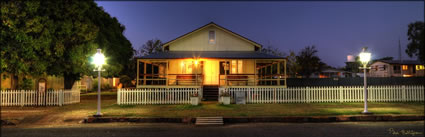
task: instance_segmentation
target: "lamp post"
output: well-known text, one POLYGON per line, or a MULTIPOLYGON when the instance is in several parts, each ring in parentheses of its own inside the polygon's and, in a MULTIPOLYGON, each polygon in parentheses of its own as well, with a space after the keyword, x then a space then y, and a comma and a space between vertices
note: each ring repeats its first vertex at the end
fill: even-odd
POLYGON ((367 65, 371 58, 371 53, 367 52, 367 47, 364 47, 362 50, 362 51, 359 55, 361 63, 363 64, 364 74, 364 111, 361 113, 366 114, 373 114, 370 112, 368 112, 367 101, 368 96, 367 85, 367 79, 366 75, 367 65))
POLYGON ((93 71, 98 71, 98 96, 97 113, 93 116, 97 117, 100 117, 101 115, 101 71, 102 65, 105 64, 105 56, 101 53, 101 49, 97 49, 97 53, 93 56, 93 60, 92 64, 96 65, 95 66, 95 70, 93 71))

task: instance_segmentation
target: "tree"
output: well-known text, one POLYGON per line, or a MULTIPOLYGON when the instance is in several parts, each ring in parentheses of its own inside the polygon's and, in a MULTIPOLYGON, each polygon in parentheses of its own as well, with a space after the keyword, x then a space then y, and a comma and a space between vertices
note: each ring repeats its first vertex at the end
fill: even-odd
POLYGON ((286 53, 282 51, 278 48, 275 48, 271 46, 267 46, 266 48, 262 48, 261 51, 262 52, 268 54, 277 56, 284 57, 286 56, 286 53))
POLYGON ((143 56, 148 55, 153 53, 162 52, 162 48, 163 44, 161 41, 162 40, 156 39, 151 39, 153 40, 149 40, 144 44, 142 46, 142 50, 141 48, 140 52, 143 56))
POLYGON ((132 55, 132 46, 122 34, 125 28, 114 18, 112 18, 92 1, 57 1, 47 0, 45 1, 1 1, 1 15, 2 19, 0 45, 1 43, 1 71, 21 75, 38 75, 42 74, 55 75, 60 75, 64 77, 66 90, 71 88, 75 80, 78 80, 81 76, 93 73, 93 65, 90 64, 89 59, 96 51, 96 48, 102 48, 109 60, 107 61, 109 65, 105 66, 107 76, 116 75, 129 60, 132 55))
POLYGON ((420 21, 418 21, 408 25, 408 30, 407 34, 408 36, 408 40, 410 40, 410 43, 408 43, 407 48, 405 52, 411 57, 414 55, 418 57, 418 58, 421 62, 423 65, 425 62, 425 52, 424 41, 425 37, 424 30, 424 22, 420 21))
POLYGON ((51 50, 51 31, 45 31, 51 28, 52 22, 46 17, 38 15, 37 11, 40 7, 40 1, 1 1, 1 16, 2 20, 1 24, 0 43, 1 44, 0 49, 1 58, 0 62, 1 66, 0 65, 1 72, 7 72, 18 75, 39 75, 46 71, 48 65, 53 62, 47 57, 53 54, 61 53, 56 49, 51 50))
POLYGON ((296 61, 300 68, 299 69, 299 74, 305 77, 309 78, 311 74, 320 70, 325 65, 316 54, 318 51, 316 50, 314 45, 312 46, 308 46, 304 49, 299 52, 298 56, 296 56, 296 61))
POLYGON ((98 35, 95 40, 95 44, 96 42, 102 50, 103 49, 104 53, 107 58, 107 65, 104 66, 105 70, 104 76, 109 77, 117 76, 121 74, 126 69, 127 65, 133 63, 131 60, 134 54, 134 50, 130 42, 123 34, 125 30, 125 26, 121 25, 115 17, 111 17, 108 13, 106 13, 102 7, 94 6, 95 10, 90 13, 90 17, 96 26, 99 26, 99 31, 98 35))
POLYGON ((295 52, 293 51, 289 51, 289 56, 287 56, 287 61, 288 75, 291 77, 296 77, 298 72, 300 68, 300 67, 297 63, 297 58, 296 58, 297 56, 295 52))

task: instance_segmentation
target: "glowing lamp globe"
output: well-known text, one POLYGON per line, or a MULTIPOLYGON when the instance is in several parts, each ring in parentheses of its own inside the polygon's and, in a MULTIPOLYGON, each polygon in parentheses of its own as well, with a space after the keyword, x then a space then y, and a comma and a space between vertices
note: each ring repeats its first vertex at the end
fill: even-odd
POLYGON ((363 64, 366 64, 370 61, 371 57, 371 53, 364 51, 363 51, 359 54, 360 60, 363 64))
POLYGON ((105 65, 105 56, 101 53, 101 49, 97 49, 97 53, 93 56, 92 64, 95 64, 96 66, 97 67, 101 67, 104 63, 105 65))

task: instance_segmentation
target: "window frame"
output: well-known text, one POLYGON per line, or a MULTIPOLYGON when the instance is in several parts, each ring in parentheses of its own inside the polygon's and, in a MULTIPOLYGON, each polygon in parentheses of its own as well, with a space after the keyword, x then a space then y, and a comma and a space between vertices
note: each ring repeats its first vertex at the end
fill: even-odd
POLYGON ((216 43, 217 38, 216 37, 216 31, 214 30, 209 30, 208 33, 208 43, 211 45, 215 45, 216 43), (209 33, 213 32, 214 36, 213 34, 214 39, 213 37, 214 40, 212 42, 210 41, 211 39, 211 34, 209 33))

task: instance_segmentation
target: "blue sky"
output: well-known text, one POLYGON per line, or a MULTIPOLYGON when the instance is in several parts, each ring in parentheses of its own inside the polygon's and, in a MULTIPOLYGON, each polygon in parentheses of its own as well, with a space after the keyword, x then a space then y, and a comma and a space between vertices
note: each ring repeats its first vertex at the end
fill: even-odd
POLYGON ((345 67, 346 56, 350 54, 357 55, 363 46, 368 46, 374 59, 388 56, 392 56, 398 59, 398 41, 401 41, 403 59, 417 59, 408 57, 404 51, 408 42, 407 33, 408 24, 415 21, 424 21, 424 1, 396 2, 374 2, 370 1, 352 2, 268 2, 161 2, 127 1, 123 2, 113 1, 97 1, 98 5, 103 7, 110 15, 115 17, 126 27, 125 36, 132 42, 134 49, 139 49, 148 40, 156 38, 166 42, 206 24, 212 21, 224 27, 266 46, 276 47, 287 53, 291 50, 298 52, 306 46, 315 45, 318 50, 318 55, 325 63, 334 67, 345 67))

